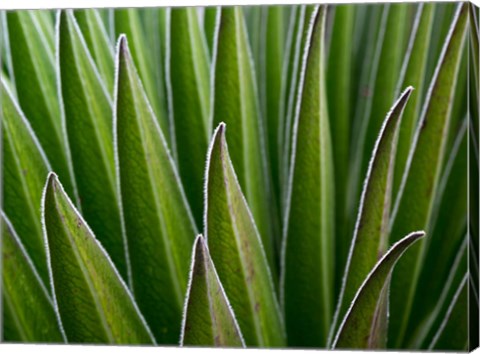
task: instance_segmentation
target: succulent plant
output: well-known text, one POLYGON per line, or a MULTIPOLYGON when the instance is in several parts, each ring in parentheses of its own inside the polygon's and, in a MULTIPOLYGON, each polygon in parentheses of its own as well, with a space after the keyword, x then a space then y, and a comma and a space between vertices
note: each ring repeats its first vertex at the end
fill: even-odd
POLYGON ((1 80, 3 174, 2 239, 2 340, 7 342, 128 344, 241 347, 306 347, 319 348, 468 350, 478 346, 478 55, 478 9, 468 3, 366 4, 362 5, 310 5, 237 7, 2 11, 1 80))

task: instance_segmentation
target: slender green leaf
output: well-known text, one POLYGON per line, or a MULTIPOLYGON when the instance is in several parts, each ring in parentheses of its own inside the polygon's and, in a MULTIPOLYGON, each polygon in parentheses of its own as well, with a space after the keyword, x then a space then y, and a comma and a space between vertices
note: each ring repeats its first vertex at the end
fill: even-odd
POLYGON ((2 143, 3 159, 2 163, 3 187, 3 208, 8 211, 13 226, 22 240, 44 283, 48 283, 48 276, 46 259, 39 208, 44 182, 47 175, 51 168, 49 163, 31 127, 7 86, 5 81, 2 77, 0 86, 2 109, 2 143))
POLYGON ((468 337, 469 333, 468 324, 468 308, 469 304, 468 293, 468 272, 465 276, 456 293, 444 319, 440 326, 436 335, 428 348, 430 350, 440 350, 444 351, 451 350, 463 351, 468 350, 468 337))
POLYGON ((153 63, 154 52, 147 45, 147 38, 141 22, 140 9, 116 9, 114 12, 114 19, 115 33, 117 37, 121 34, 125 34, 131 41, 131 53, 148 98, 151 103, 153 110, 168 143, 171 147, 172 138, 171 127, 168 118, 165 92, 161 90, 161 84, 159 86, 160 76, 164 67, 159 63, 153 63))
MULTIPOLYGON (((345 209, 350 138, 350 123, 353 107, 347 102, 351 102, 352 47, 355 7, 350 5, 337 5, 333 8, 333 24, 327 67, 327 95, 332 135, 332 143, 335 174, 335 189, 336 243, 335 253, 336 257, 335 274, 342 274, 345 266, 352 235, 347 230, 345 209)), ((335 281, 337 289, 341 284, 341 277, 337 276, 335 281)))
POLYGON ((391 248, 378 262, 366 278, 356 294, 350 307, 343 320, 332 346, 334 349, 345 348, 366 349, 371 347, 370 343, 372 334, 372 326, 376 320, 375 315, 378 304, 377 300, 384 298, 380 295, 388 285, 394 266, 407 249, 416 241, 426 234, 420 231, 411 233, 395 244, 391 248))
POLYGON ((58 310, 65 333, 69 342, 124 344, 154 344, 154 339, 133 298, 108 255, 82 217, 75 208, 63 189, 56 175, 52 173, 47 177, 42 204, 42 220, 44 224, 50 275, 55 305, 58 310))
POLYGON ((203 208, 203 186, 204 164, 211 130, 210 103, 210 62, 204 35, 200 27, 196 8, 188 8, 168 9, 167 18, 167 39, 168 43, 167 62, 167 79, 169 92, 171 117, 174 127, 179 170, 188 200, 198 225, 201 225, 203 208))
POLYGON ((109 93, 111 95, 113 91, 114 75, 114 58, 113 47, 99 13, 98 9, 84 9, 82 10, 75 10, 74 14, 83 35, 86 43, 109 93))
POLYGON ((64 342, 60 327, 59 327, 51 298, 24 247, 8 218, 2 211, 1 215, 2 233, 2 280, 3 310, 8 312, 8 316, 2 322, 4 336, 1 340, 10 341, 33 342, 64 342))
POLYGON ((204 240, 202 236, 198 236, 194 246, 192 255, 190 279, 186 298, 180 345, 185 346, 245 347, 245 345, 237 321, 221 284, 204 240))
POLYGON ((366 173, 368 166, 368 157, 373 149, 376 140, 377 134, 380 128, 384 117, 394 99, 396 86, 401 67, 401 61, 404 56, 403 45, 406 33, 405 26, 408 4, 385 4, 378 36, 376 40, 376 46, 373 66, 369 86, 371 97, 366 104, 357 142, 352 168, 352 175, 357 179, 355 183, 356 187, 352 197, 356 199, 359 193, 359 189, 361 180, 366 173))
POLYGON ((333 313, 334 237, 334 192, 333 169, 330 134, 325 92, 324 53, 324 35, 326 12, 326 6, 320 6, 315 9, 308 36, 308 52, 302 68, 301 87, 294 128, 293 148, 285 224, 282 266, 281 292, 285 314, 289 345, 322 347, 326 345, 328 332, 333 313))
POLYGON ((214 59, 214 73, 213 124, 217 125, 221 122, 225 122, 229 126, 230 132, 228 139, 231 146, 231 154, 232 162, 238 176, 239 182, 244 192, 259 230, 272 272, 276 275, 276 270, 273 249, 273 235, 276 230, 275 207, 271 203, 271 191, 266 163, 263 121, 260 116, 255 77, 249 49, 243 15, 241 7, 223 7, 221 10, 214 59))
MULTIPOLYGON (((358 217, 349 256, 345 270, 340 298, 335 316, 334 323, 331 329, 331 336, 337 331, 337 321, 343 319, 358 289, 379 258, 388 250, 388 231, 392 193, 393 174, 399 127, 401 123, 403 112, 414 88, 408 87, 394 105, 387 117, 381 130, 374 149, 361 198, 358 217)), ((371 341, 369 345, 375 345, 371 341)))
POLYGON ((132 275, 132 288, 136 299, 158 341, 167 344, 177 344, 179 338, 184 296, 188 280, 190 252, 197 231, 180 182, 174 163, 168 150, 164 136, 152 110, 142 86, 129 50, 125 36, 121 36, 118 43, 114 123, 120 193, 122 202, 132 275))
POLYGON ((68 193, 72 195, 74 188, 72 171, 67 158, 69 158, 66 139, 63 133, 60 109, 57 97, 57 90, 54 47, 49 44, 54 42, 46 32, 41 24, 41 16, 39 11, 8 11, 7 16, 8 31, 16 88, 20 106, 30 123, 54 168, 63 179, 68 193))
POLYGON ((421 105, 425 74, 426 63, 429 51, 432 26, 433 22, 435 7, 435 3, 419 3, 406 55, 398 83, 397 90, 398 94, 403 87, 408 85, 413 86, 416 90, 413 94, 409 104, 405 110, 400 128, 396 158, 393 189, 393 196, 397 194, 406 164, 410 147, 412 143, 414 130, 418 117, 421 105))
POLYGON ((209 51, 210 57, 214 56, 213 55, 215 35, 216 26, 218 14, 218 7, 209 6, 204 8, 204 16, 203 23, 205 36, 207 43, 209 51))
POLYGON ((92 59, 72 12, 68 10, 60 12, 58 20, 60 84, 64 110, 66 130, 70 146, 73 165, 80 203, 80 208, 95 233, 109 253, 125 280, 128 268, 125 251, 125 245, 117 196, 113 149, 112 120, 112 112, 111 99, 92 59))
POLYGON ((280 347, 285 345, 285 334, 278 304, 268 264, 258 231, 242 192, 231 160, 229 156, 225 134, 225 125, 221 123, 214 134, 207 164, 205 233, 212 259, 215 264, 220 279, 230 300, 246 342, 247 346, 272 347, 280 347))
MULTIPOLYGON (((436 73, 432 81, 415 136, 403 180, 392 215, 391 241, 394 242, 411 229, 428 228, 431 216, 432 206, 436 192, 445 149, 445 143, 449 127, 450 113, 452 106, 452 98, 455 91, 457 75, 466 31, 468 15, 468 7, 465 3, 460 5, 437 67, 436 73)), ((411 311, 413 299, 418 279, 420 266, 424 254, 422 241, 415 245, 399 266, 399 271, 395 273, 392 279, 390 329, 390 337, 393 347, 401 346, 405 336, 405 331, 411 311)))

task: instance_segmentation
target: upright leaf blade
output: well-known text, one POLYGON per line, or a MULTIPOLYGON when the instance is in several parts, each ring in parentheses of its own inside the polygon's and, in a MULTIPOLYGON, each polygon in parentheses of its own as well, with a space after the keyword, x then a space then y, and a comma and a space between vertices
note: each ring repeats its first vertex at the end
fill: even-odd
POLYGON ((413 232, 395 244, 391 248, 378 262, 369 274, 358 291, 340 327, 333 344, 333 349, 346 348, 364 349, 369 348, 369 344, 372 333, 372 325, 375 320, 374 316, 378 305, 377 299, 382 298, 381 293, 388 286, 390 277, 394 266, 406 250, 416 241, 425 235, 424 232, 413 232))
POLYGON ((89 49, 101 76, 107 88, 109 94, 113 93, 114 73, 114 56, 112 43, 110 41, 104 25, 97 9, 84 9, 80 10, 75 10, 74 14, 89 49))
POLYGON ((289 345, 325 347, 333 310, 334 240, 334 188, 331 144, 325 92, 324 55, 324 33, 326 13, 326 7, 322 6, 315 9, 308 36, 306 58, 302 69, 301 86, 294 127, 293 148, 285 224, 282 264, 283 270, 281 282, 281 292, 285 314, 289 345))
POLYGON ((116 181, 113 150, 112 119, 111 99, 92 59, 80 30, 71 11, 61 11, 58 18, 60 85, 65 117, 65 121, 79 197, 81 210, 99 239, 108 251, 123 277, 127 277, 127 264, 121 219, 116 190, 116 181))
MULTIPOLYGON (((456 85, 456 75, 458 71, 466 31, 468 15, 468 4, 460 4, 445 45, 429 90, 410 153, 408 163, 392 215, 391 241, 394 242, 411 229, 428 229, 434 196, 437 190, 440 170, 442 165, 449 124, 453 96, 456 85)), ((400 347, 404 339, 407 323, 411 313, 411 309, 419 274, 419 269, 423 256, 423 242, 418 242, 405 258, 392 278, 390 329, 390 339, 393 347, 400 347)))
POLYGON ((237 173, 240 185, 245 192, 246 197, 259 230, 272 271, 276 274, 276 270, 273 249, 273 233, 275 229, 274 216, 275 209, 271 202, 271 192, 266 162, 263 121, 260 117, 256 83, 246 32, 242 9, 238 7, 223 7, 221 11, 218 29, 214 60, 214 73, 213 124, 217 125, 221 122, 225 122, 229 126, 230 132, 228 139, 231 146, 231 156, 233 165, 237 173))
POLYGON ((62 325, 69 342, 124 344, 154 344, 154 339, 135 303, 132 296, 106 252, 65 193, 56 175, 52 172, 48 177, 44 192, 44 198, 42 202, 43 223, 45 227, 46 243, 55 304, 59 312, 62 325))
POLYGON ((190 251, 197 231, 172 159, 168 150, 164 136, 147 99, 134 65, 125 36, 121 36, 118 43, 114 125, 120 193, 123 208, 132 273, 132 288, 136 299, 158 341, 162 343, 175 344, 179 340, 183 302, 188 280, 190 251))
POLYGON ((67 190, 70 194, 74 192, 73 183, 73 175, 68 160, 67 142, 62 130, 60 107, 57 98, 57 90, 54 45, 54 39, 49 37, 53 32, 49 33, 42 24, 40 11, 8 11, 6 15, 13 68, 19 103, 37 136, 54 168, 64 181, 67 190))
POLYGON ((228 152, 225 134, 225 124, 220 124, 214 135, 209 155, 206 182, 205 233, 212 259, 216 266, 220 280, 224 287, 236 315, 247 346, 274 347, 280 347, 285 345, 285 333, 268 264, 258 231, 242 192, 228 152))
POLYGON ((398 135, 398 130, 401 123, 403 111, 414 88, 408 87, 394 105, 387 117, 381 130, 374 149, 361 198, 358 217, 344 275, 342 288, 331 334, 335 333, 337 328, 336 323, 344 317, 358 289, 379 258, 386 252, 388 245, 388 231, 392 193, 393 172, 398 135))
POLYGON ((3 77, 0 86, 2 109, 2 117, 1 121, 2 127, 3 173, 3 208, 8 211, 13 226, 25 245, 26 249, 39 273, 42 280, 46 285, 48 281, 47 264, 43 240, 39 206, 45 179, 51 167, 31 127, 7 86, 3 77))
POLYGON ((215 30, 217 22, 218 14, 218 7, 213 6, 209 6, 204 8, 204 17, 203 21, 205 37, 207 42, 208 47, 210 56, 211 57, 213 56, 214 44, 215 34, 215 30))
POLYGON ((202 236, 198 236, 193 249, 190 279, 186 299, 184 317, 182 327, 182 334, 180 342, 180 346, 206 346, 229 347, 244 347, 245 345, 237 321, 229 303, 218 276, 204 240, 202 236))
POLYGON ((2 279, 3 311, 8 312, 8 316, 3 317, 2 326, 3 337, 1 341, 30 342, 45 342, 58 343, 64 341, 55 313, 52 300, 24 247, 11 223, 2 211, 1 215, 2 233, 2 279))
POLYGON ((203 208, 203 186, 204 162, 207 151, 211 128, 210 109, 210 63, 204 35, 199 26, 197 8, 188 8, 168 9, 167 18, 167 39, 168 43, 167 62, 167 76, 170 102, 171 118, 174 128, 176 141, 180 142, 176 146, 179 170, 188 200, 198 225, 201 225, 203 208))

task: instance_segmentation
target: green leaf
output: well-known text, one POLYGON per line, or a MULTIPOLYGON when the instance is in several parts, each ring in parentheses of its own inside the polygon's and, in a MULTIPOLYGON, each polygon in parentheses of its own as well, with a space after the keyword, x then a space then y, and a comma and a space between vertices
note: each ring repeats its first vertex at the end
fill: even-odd
POLYGON ((55 305, 60 315, 60 319, 69 342, 123 344, 155 344, 153 337, 130 293, 108 255, 64 191, 56 175, 52 173, 47 177, 42 204, 42 219, 45 226, 46 244, 55 305))
POLYGON ((64 341, 56 316, 51 298, 24 247, 7 216, 1 211, 2 235, 2 289, 4 318, 2 330, 4 335, 1 340, 21 342, 45 342, 58 343, 64 341))
POLYGON ((411 233, 395 244, 391 248, 378 262, 368 275, 356 294, 354 299, 341 324, 332 346, 333 349, 346 348, 365 349, 370 348, 371 336, 375 334, 372 331, 372 326, 376 320, 375 315, 378 304, 377 299, 382 298, 381 294, 388 287, 390 276, 395 265, 400 258, 409 247, 426 233, 420 231, 411 233))
POLYGON ((419 3, 407 51, 398 83, 397 92, 407 85, 413 86, 416 90, 413 94, 408 105, 405 110, 400 128, 396 158, 393 189, 393 196, 397 194, 406 164, 410 147, 412 143, 414 134, 414 130, 418 117, 421 106, 425 75, 425 71, 430 45, 431 34, 435 8, 435 3, 419 3))
POLYGON ((172 136, 170 124, 168 118, 165 92, 162 89, 161 81, 163 66, 158 63, 153 63, 154 53, 147 45, 147 40, 140 16, 140 9, 115 9, 114 14, 114 19, 115 33, 117 37, 121 34, 125 34, 131 41, 131 51, 133 59, 148 98, 151 103, 153 110, 167 141, 171 147, 172 136))
POLYGON ((184 317, 182 327, 182 334, 180 342, 180 346, 245 347, 244 341, 236 319, 217 274, 204 240, 202 236, 198 236, 193 249, 192 255, 190 279, 185 304, 184 317))
POLYGON ((213 55, 215 35, 216 26, 218 14, 218 7, 213 6, 209 6, 204 8, 204 16, 203 23, 205 36, 207 43, 209 51, 210 57, 214 56, 213 55))
POLYGON ((469 323, 468 319, 469 315, 468 311, 469 305, 468 292, 469 286, 467 273, 464 278, 458 289, 439 329, 428 349, 433 350, 448 351, 452 350, 459 351, 464 351, 468 350, 469 323))
POLYGON ((267 257, 273 273, 276 274, 273 246, 273 236, 276 229, 275 208, 271 203, 271 192, 265 156, 264 128, 262 119, 259 112, 256 81, 241 7, 222 7, 220 15, 214 59, 214 74, 213 122, 215 126, 224 121, 229 126, 230 132, 228 140, 231 146, 231 159, 239 180, 240 185, 245 195, 260 233, 267 257))
POLYGON ((2 142, 3 159, 2 163, 3 185, 3 208, 8 211, 12 224, 25 245, 28 252, 44 283, 48 283, 48 276, 46 259, 39 208, 45 179, 51 168, 49 163, 28 121, 24 116, 7 85, 3 77, 0 86, 2 109, 1 120, 3 141, 2 142))
MULTIPOLYGON (((450 113, 456 85, 456 79, 461 57, 462 49, 466 32, 468 15, 468 7, 466 3, 460 4, 437 67, 436 73, 432 81, 411 149, 407 166, 392 215, 392 225, 390 238, 393 243, 409 230, 416 229, 429 229, 429 223, 431 216, 432 206, 436 192, 445 149, 445 143, 449 127, 450 113)), ((411 311, 419 274, 419 269, 424 255, 423 248, 424 243, 421 241, 415 245, 399 266, 399 271, 395 273, 392 279, 390 329, 390 337, 392 346, 397 348, 401 346, 405 336, 405 331, 411 311)))
POLYGON ((167 40, 168 44, 167 59, 167 79, 170 102, 171 120, 174 127, 177 154, 179 170, 188 200, 198 225, 202 224, 203 204, 203 185, 204 165, 211 129, 210 104, 210 61, 204 36, 199 24, 197 10, 193 7, 188 8, 168 9, 167 18, 167 40))
POLYGON ((116 190, 116 181, 113 150, 112 117, 111 99, 92 59, 72 11, 68 10, 60 12, 58 19, 60 86, 64 109, 66 130, 71 150, 72 161, 77 185, 80 207, 85 218, 97 236, 109 253, 122 276, 126 279, 128 266, 126 258, 124 237, 121 222, 121 218, 116 190))
MULTIPOLYGON (((352 234, 347 230, 345 203, 346 199, 350 141, 350 117, 355 108, 348 102, 351 102, 352 63, 353 31, 355 11, 356 7, 351 5, 337 5, 333 7, 333 22, 327 66, 327 94, 329 114, 331 125, 333 156, 335 175, 335 196, 336 236, 335 253, 336 257, 335 274, 342 274, 345 266, 352 234)), ((339 288, 341 277, 337 276, 335 280, 335 288, 339 288)))
POLYGON ((183 303, 188 281, 190 252, 197 231, 176 170, 164 137, 143 89, 128 48, 126 37, 121 35, 118 43, 114 125, 120 192, 125 222, 132 275, 132 289, 138 303, 158 341, 167 344, 178 344, 182 314, 183 303))
POLYGON ((113 93, 114 73, 114 56, 112 43, 111 43, 99 13, 98 9, 86 9, 82 10, 75 10, 74 14, 83 35, 86 43, 100 74, 109 94, 113 93))
POLYGON ((302 67, 301 87, 294 127, 293 148, 287 203, 287 210, 285 216, 281 292, 285 314, 289 346, 325 347, 333 312, 334 240, 334 192, 333 169, 330 134, 325 91, 324 54, 324 38, 326 7, 321 5, 315 9, 307 40, 308 51, 302 67))
POLYGON ((375 50, 373 66, 370 73, 370 78, 368 90, 371 97, 366 103, 364 113, 360 125, 359 136, 354 146, 352 170, 351 175, 356 178, 355 185, 355 189, 352 196, 357 201, 361 179, 366 173, 368 166, 368 157, 373 149, 375 141, 385 115, 395 97, 395 91, 397 82, 401 67, 401 61, 404 56, 404 38, 406 33, 405 26, 408 4, 385 4, 384 7, 375 50))
MULTIPOLYGON (((402 94, 388 114, 375 145, 360 202, 358 217, 344 275, 342 289, 330 335, 332 336, 337 330, 337 322, 343 319, 358 289, 379 258, 388 250, 388 229, 390 217, 390 211, 392 196, 392 187, 394 166, 399 127, 401 123, 403 112, 414 88, 409 87, 402 94)), ((369 345, 373 346, 376 344, 370 341, 369 345)))
POLYGON ((57 75, 55 66, 54 37, 50 38, 49 32, 42 26, 41 11, 7 11, 7 21, 9 40, 17 93, 20 106, 25 114, 52 164, 52 168, 56 170, 64 182, 68 193, 73 193, 74 187, 73 177, 69 160, 66 138, 62 129, 60 106, 57 97, 57 75))
POLYGON ((236 315, 247 346, 272 347, 281 347, 285 345, 285 333, 268 264, 258 231, 240 187, 232 162, 229 156, 225 133, 225 124, 220 124, 214 134, 207 164, 206 193, 205 235, 211 255, 219 276, 236 315))

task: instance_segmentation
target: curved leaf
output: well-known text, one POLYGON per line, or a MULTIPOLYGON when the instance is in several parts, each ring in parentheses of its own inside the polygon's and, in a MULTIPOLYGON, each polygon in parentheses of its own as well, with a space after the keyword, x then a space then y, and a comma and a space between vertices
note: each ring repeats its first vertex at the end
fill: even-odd
POLYGON ((268 264, 258 231, 242 192, 228 152, 225 134, 225 125, 221 123, 214 134, 207 163, 205 221, 205 235, 211 255, 221 281, 230 300, 246 342, 247 346, 272 347, 280 347, 285 345, 285 333, 268 264))
POLYGON ((324 38, 326 7, 322 6, 315 9, 307 40, 308 46, 302 70, 301 86, 294 127, 293 148, 287 204, 287 210, 285 216, 281 292, 285 314, 289 345, 325 347, 333 310, 334 244, 334 188, 331 144, 325 92, 324 53, 324 38))
POLYGON ((199 25, 197 9, 193 7, 189 8, 173 8, 167 10, 167 67, 166 71, 169 94, 171 115, 175 136, 179 170, 188 200, 198 225, 201 225, 203 208, 203 186, 204 164, 211 129, 210 110, 210 76, 209 59, 205 39, 199 25))
POLYGON ((4 317, 2 322, 3 340, 20 342, 45 342, 56 343, 65 341, 58 323, 52 300, 24 247, 8 218, 2 210, 1 214, 2 234, 2 288, 4 317))
POLYGON ((394 165, 398 134, 398 128, 401 124, 403 112, 414 88, 409 87, 402 94, 388 114, 374 148, 361 199, 358 217, 344 275, 341 294, 330 335, 336 332, 337 327, 336 322, 344 317, 358 289, 379 258, 386 252, 388 245, 388 227, 390 212, 394 165))
POLYGON ((3 179, 3 208, 8 211, 13 226, 25 245, 26 249, 45 284, 48 282, 47 264, 43 239, 39 208, 45 179, 51 168, 47 159, 34 133, 2 77, 0 86, 2 109, 1 122, 3 139, 2 143, 3 157, 2 165, 3 179))
POLYGON ((56 175, 51 172, 46 182, 42 204, 42 219, 44 224, 50 275, 55 305, 58 310, 67 339, 71 343, 150 344, 154 343, 153 337, 130 293, 108 255, 65 193, 56 175))
POLYGON ((180 346, 204 346, 231 347, 244 347, 245 345, 237 321, 229 303, 210 256, 204 240, 202 236, 198 236, 193 249, 192 255, 190 279, 186 298, 180 346))
POLYGON ((381 258, 369 274, 357 292, 353 301, 340 326, 332 346, 333 349, 344 348, 366 349, 370 347, 370 342, 372 334, 372 326, 376 320, 375 315, 378 305, 377 299, 382 298, 381 293, 388 287, 390 276, 395 265, 404 252, 416 241, 426 234, 423 232, 413 232, 392 246, 390 250, 381 258))
POLYGON ((10 49, 19 104, 30 123, 54 168, 63 179, 68 193, 73 193, 74 189, 73 177, 69 161, 66 138, 62 130, 61 113, 57 97, 57 75, 55 65, 55 53, 53 32, 49 33, 42 24, 42 11, 7 11, 7 21, 10 49))
POLYGON ((180 332, 183 302, 188 280, 190 252, 197 231, 177 173, 160 127, 150 106, 133 63, 125 36, 121 36, 118 42, 114 124, 120 196, 121 195, 132 275, 132 289, 138 303, 158 341, 162 343, 177 344, 180 332))
POLYGON ((71 149, 72 160, 78 191, 80 206, 83 214, 97 236, 109 253, 123 277, 126 278, 128 267, 125 252, 125 246, 116 190, 116 181, 113 150, 112 119, 111 97, 107 92, 103 82, 91 57, 85 42, 71 10, 59 12, 58 21, 60 82, 65 118, 66 131, 71 149))
MULTIPOLYGON (((428 93, 412 146, 403 179, 392 214, 392 224, 390 238, 392 242, 397 241, 403 234, 413 229, 428 229, 431 216, 432 206, 436 192, 445 149, 445 144, 448 134, 450 116, 458 71, 466 32, 468 15, 468 4, 462 3, 459 7, 447 39, 428 93)), ((390 329, 390 338, 393 348, 402 346, 416 288, 419 274, 419 268, 423 258, 423 240, 415 245, 399 266, 399 271, 395 273, 392 279, 390 329)))
POLYGON ((222 7, 220 15, 214 58, 214 74, 213 122, 214 126, 224 121, 229 127, 230 133, 228 139, 231 146, 231 159, 239 180, 240 185, 245 192, 246 197, 259 230, 272 271, 276 274, 276 270, 273 249, 273 225, 274 208, 271 204, 271 194, 268 173, 266 167, 263 122, 260 116, 255 76, 241 7, 222 7))

